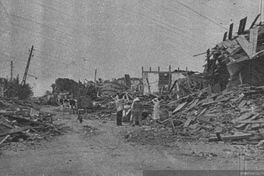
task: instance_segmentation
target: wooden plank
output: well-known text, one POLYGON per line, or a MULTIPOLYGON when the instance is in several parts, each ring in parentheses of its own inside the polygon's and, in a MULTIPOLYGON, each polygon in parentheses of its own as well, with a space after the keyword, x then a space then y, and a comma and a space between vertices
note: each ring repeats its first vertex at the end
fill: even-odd
POLYGON ((175 128, 174 123, 172 119, 170 119, 170 120, 172 127, 172 131, 174 135, 176 131, 175 132, 175 128))
POLYGON ((215 134, 217 135, 209 138, 209 142, 217 141, 222 140, 226 141, 227 140, 234 140, 245 139, 250 137, 254 135, 250 133, 244 133, 232 135, 224 135, 226 136, 220 135, 220 133, 219 133, 217 134, 215 134))
POLYGON ((245 120, 249 118, 253 115, 255 115, 251 112, 247 113, 246 113, 241 116, 238 118, 232 120, 231 122, 233 123, 237 123, 237 122, 245 120))
POLYGON ((235 54, 237 52, 241 49, 240 45, 236 45, 236 46, 231 48, 231 47, 226 49, 227 52, 231 55, 235 54))
POLYGON ((225 40, 227 41, 223 41, 221 44, 225 47, 228 48, 232 48, 236 46, 239 46, 236 40, 225 40))
POLYGON ((263 120, 259 121, 254 121, 248 120, 246 121, 241 121, 238 123, 243 123, 247 124, 251 123, 249 124, 256 123, 264 123, 264 121, 263 120))
POLYGON ((11 125, 7 123, 3 122, 1 122, 1 126, 2 125, 8 128, 12 129, 15 128, 11 125))
POLYGON ((223 140, 231 140, 244 139, 249 137, 253 135, 250 133, 242 133, 240 134, 231 135, 221 136, 223 140))
POLYGON ((239 36, 242 32, 242 26, 244 19, 241 19, 239 25, 238 31, 237 33, 239 36))
POLYGON ((207 102, 202 104, 202 106, 204 106, 212 104, 217 103, 217 101, 210 101, 212 102, 207 102))
POLYGON ((223 41, 225 41, 227 38, 227 32, 225 32, 223 37, 223 41))
POLYGON ((201 116, 207 109, 208 108, 204 108, 198 115, 199 116, 201 116))
POLYGON ((250 58, 249 56, 245 55, 243 56, 242 56, 237 59, 235 59, 235 61, 236 63, 241 62, 247 60, 251 59, 250 58))
POLYGON ((198 99, 194 100, 194 102, 190 105, 190 109, 194 108, 197 104, 199 101, 199 99, 198 99))
POLYGON ((199 102, 198 104, 199 100, 200 99, 196 99, 196 101, 195 99, 191 105, 189 105, 191 106, 182 112, 185 113, 189 111, 195 107, 198 106, 199 102))
POLYGON ((181 110, 187 103, 188 102, 185 102, 181 104, 172 112, 175 113, 181 110))
POLYGON ((186 120, 184 124, 184 128, 188 127, 191 122, 194 118, 193 116, 189 116, 187 120, 186 120))
POLYGON ((244 37, 246 36, 241 35, 240 36, 239 35, 237 39, 236 39, 238 43, 239 43, 242 48, 246 53, 249 57, 250 59, 252 55, 252 51, 250 49, 250 45, 246 38, 244 37))
POLYGON ((240 125, 236 125, 235 128, 239 129, 247 125, 248 124, 238 124, 240 125))
POLYGON ((10 136, 11 135, 7 135, 0 143, 0 145, 7 140, 10 136))
POLYGON ((233 26, 233 22, 231 25, 230 23, 229 32, 228 39, 231 40, 232 38, 233 26))
POLYGON ((250 29, 250 36, 249 41, 250 39, 250 44, 251 56, 255 55, 256 53, 257 42, 258 34, 258 27, 257 27, 250 29))
POLYGON ((242 100, 238 107, 240 109, 244 107, 244 106, 247 102, 247 100, 242 100))
POLYGON ((246 21, 247 23, 247 17, 245 17, 242 22, 241 31, 241 33, 244 33, 245 31, 246 21))
POLYGON ((262 14, 258 14, 257 16, 252 23, 250 27, 251 28, 253 28, 256 22, 260 16, 262 14))
POLYGON ((262 114, 259 113, 257 114, 256 114, 252 117, 248 120, 254 120, 260 115, 262 114))
POLYGON ((27 127, 15 128, 7 131, 7 132, 0 134, 0 136, 4 136, 16 133, 27 130, 33 128, 29 126, 25 126, 27 127))

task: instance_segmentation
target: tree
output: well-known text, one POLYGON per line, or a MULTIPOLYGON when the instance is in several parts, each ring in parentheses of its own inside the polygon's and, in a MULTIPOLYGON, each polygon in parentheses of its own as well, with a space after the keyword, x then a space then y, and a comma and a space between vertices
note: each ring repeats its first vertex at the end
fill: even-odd
POLYGON ((74 96, 75 98, 78 94, 78 91, 80 87, 79 83, 71 79, 65 78, 59 78, 55 80, 55 84, 51 84, 53 85, 51 86, 53 89, 53 93, 58 92, 68 92, 74 96))
POLYGON ((77 82, 73 80, 66 78, 59 78, 57 79, 56 79, 54 84, 51 85, 51 86, 53 90, 52 94, 63 92, 68 92, 68 93, 73 95, 74 98, 76 98, 80 96, 89 96, 93 99, 97 97, 97 93, 98 89, 96 87, 93 83, 88 84, 86 88, 85 85, 79 81, 77 82))
POLYGON ((23 86, 19 84, 19 79, 18 77, 12 80, 6 80, 6 82, 5 83, 7 88, 6 89, 4 95, 7 97, 12 98, 17 97, 19 99, 24 100, 28 98, 33 95, 32 87, 28 84, 26 84, 23 86))
POLYGON ((30 98, 28 97, 33 96, 33 94, 32 87, 28 84, 24 84, 26 85, 19 85, 18 95, 18 99, 24 100, 30 98))

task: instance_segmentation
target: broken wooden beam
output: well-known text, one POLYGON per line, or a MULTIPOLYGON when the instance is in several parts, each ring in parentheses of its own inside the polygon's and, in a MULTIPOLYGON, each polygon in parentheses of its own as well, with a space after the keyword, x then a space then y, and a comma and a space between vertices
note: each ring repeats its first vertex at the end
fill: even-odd
POLYGON ((174 135, 176 133, 174 123, 172 119, 170 119, 170 120, 172 127, 172 131, 174 135))
POLYGON ((233 27, 233 23, 231 24, 230 24, 229 28, 229 32, 228 39, 231 40, 232 38, 233 27))
POLYGON ((250 27, 251 28, 253 28, 256 22, 260 16, 262 14, 258 14, 253 22, 250 27))
POLYGON ((178 106, 176 107, 178 108, 174 108, 176 109, 172 112, 173 114, 179 111, 183 108, 184 108, 187 103, 188 102, 185 102, 183 103, 178 106))
POLYGON ((29 126, 24 126, 26 127, 15 128, 7 131, 1 134, 0 135, 0 136, 4 136, 9 135, 23 131, 33 128, 29 126))
POLYGON ((249 118, 253 115, 255 115, 251 112, 247 113, 246 113, 241 116, 237 118, 232 120, 232 121, 230 122, 235 123, 245 120, 249 118))
POLYGON ((3 139, 2 140, 0 143, 0 145, 7 140, 10 136, 11 135, 8 135, 3 139))
POLYGON ((209 140, 210 142, 215 141, 219 141, 217 140, 222 139, 224 141, 232 140, 236 140, 245 139, 250 137, 254 135, 250 133, 240 133, 242 134, 227 135, 223 135, 217 134, 221 136, 210 137, 209 140))

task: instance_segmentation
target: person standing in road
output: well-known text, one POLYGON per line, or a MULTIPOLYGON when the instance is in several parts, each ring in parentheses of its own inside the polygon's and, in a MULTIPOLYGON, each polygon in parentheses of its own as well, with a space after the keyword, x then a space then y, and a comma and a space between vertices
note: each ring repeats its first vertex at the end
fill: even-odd
POLYGON ((154 103, 153 112, 153 116, 152 117, 154 121, 156 121, 160 119, 160 99, 159 98, 155 98, 151 101, 154 103))
POLYGON ((131 107, 132 122, 132 126, 138 125, 141 126, 142 117, 143 105, 141 103, 139 98, 138 97, 134 99, 131 107))
POLYGON ((121 94, 117 94, 115 98, 115 103, 117 111, 117 115, 116 120, 117 126, 122 126, 122 120, 124 105, 124 100, 125 102, 123 94, 119 95, 121 94))

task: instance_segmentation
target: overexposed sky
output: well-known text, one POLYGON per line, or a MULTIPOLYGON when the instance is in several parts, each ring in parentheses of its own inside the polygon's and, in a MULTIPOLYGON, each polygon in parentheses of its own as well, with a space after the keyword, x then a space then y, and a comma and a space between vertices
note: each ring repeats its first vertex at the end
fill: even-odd
POLYGON ((34 45, 35 49, 28 74, 38 76, 37 80, 32 77, 28 77, 28 81, 34 89, 35 95, 42 95, 47 90, 51 89, 51 85, 58 77, 66 77, 83 81, 84 79, 93 80, 95 69, 97 69, 97 78, 108 79, 122 77, 127 73, 132 77, 141 77, 141 67, 148 69, 157 70, 159 66, 163 70, 168 70, 170 64, 173 69, 186 69, 196 71, 202 71, 205 63, 205 54, 194 58, 193 55, 202 53, 221 41, 224 33, 229 28, 229 24, 234 23, 234 34, 237 30, 240 19, 248 16, 247 29, 260 11, 260 0, 0 0, 0 77, 10 77, 10 61, 14 61, 14 75, 19 74, 22 79, 31 46, 34 45))

